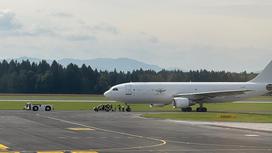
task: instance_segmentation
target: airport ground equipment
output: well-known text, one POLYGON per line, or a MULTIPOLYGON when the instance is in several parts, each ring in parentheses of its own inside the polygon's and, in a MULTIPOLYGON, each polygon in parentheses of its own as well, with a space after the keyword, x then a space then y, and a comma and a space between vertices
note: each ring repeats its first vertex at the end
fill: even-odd
POLYGON ((131 112, 131 109, 129 105, 128 104, 125 110, 128 112, 131 112))
MULTIPOLYGON (((102 111, 108 112, 112 111, 116 111, 116 106, 112 107, 114 106, 111 104, 100 104, 100 105, 93 107, 93 109, 95 112, 102 111)), ((126 108, 123 106, 121 108, 121 105, 118 105, 118 107, 119 109, 117 110, 125 112, 126 110, 126 112, 130 112, 131 110, 130 106, 127 105, 126 108)))
POLYGON ((96 112, 100 111, 104 111, 109 112, 110 111, 114 111, 113 106, 110 104, 101 104, 97 106, 92 109, 96 112))
POLYGON ((49 104, 38 104, 26 103, 24 107, 24 111, 25 110, 40 111, 38 110, 43 111, 52 111, 54 109, 53 105, 49 104))

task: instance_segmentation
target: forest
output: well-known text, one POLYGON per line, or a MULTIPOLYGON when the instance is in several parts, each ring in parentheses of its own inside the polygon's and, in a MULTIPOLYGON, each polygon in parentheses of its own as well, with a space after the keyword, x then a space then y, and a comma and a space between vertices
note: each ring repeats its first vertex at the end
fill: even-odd
POLYGON ((0 93, 29 93, 68 94, 101 94, 112 86, 120 83, 131 82, 161 82, 163 81, 172 82, 240 82, 247 81, 255 77, 256 73, 247 73, 246 71, 239 73, 234 72, 218 71, 197 70, 193 70, 186 72, 179 70, 162 70, 158 72, 151 70, 143 70, 141 69, 130 72, 120 72, 114 71, 110 72, 106 71, 98 71, 97 69, 93 69, 89 66, 84 65, 78 66, 72 63, 65 67, 54 61, 52 63, 48 63, 44 60, 38 63, 32 63, 27 60, 25 61, 19 62, 12 60, 8 62, 4 60, 0 62, 0 93))

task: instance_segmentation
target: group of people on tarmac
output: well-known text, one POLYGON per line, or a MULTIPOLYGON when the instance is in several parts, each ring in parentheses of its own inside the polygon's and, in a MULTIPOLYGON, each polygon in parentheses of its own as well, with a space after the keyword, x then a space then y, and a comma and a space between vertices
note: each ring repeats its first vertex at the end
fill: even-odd
POLYGON ((131 110, 130 106, 128 105, 124 105, 126 106, 118 104, 117 107, 115 104, 114 106, 111 104, 101 104, 99 105, 94 107, 93 109, 95 112, 102 111, 111 112, 109 111, 116 112, 116 111, 123 112, 130 112, 131 110))

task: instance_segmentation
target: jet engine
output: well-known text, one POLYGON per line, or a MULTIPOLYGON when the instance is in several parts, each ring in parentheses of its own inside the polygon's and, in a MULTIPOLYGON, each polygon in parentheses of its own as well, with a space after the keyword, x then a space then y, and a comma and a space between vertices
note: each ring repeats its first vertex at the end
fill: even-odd
POLYGON ((178 98, 174 98, 172 102, 173 108, 185 108, 190 106, 190 100, 188 98, 176 97, 178 98))

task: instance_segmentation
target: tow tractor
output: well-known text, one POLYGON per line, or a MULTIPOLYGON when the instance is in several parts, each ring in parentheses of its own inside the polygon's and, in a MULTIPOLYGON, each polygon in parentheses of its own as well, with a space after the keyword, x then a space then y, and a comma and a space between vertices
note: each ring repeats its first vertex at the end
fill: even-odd
POLYGON ((54 105, 46 104, 38 104, 26 103, 24 107, 24 110, 28 110, 37 111, 41 110, 42 111, 52 111, 54 109, 53 106, 54 105))

